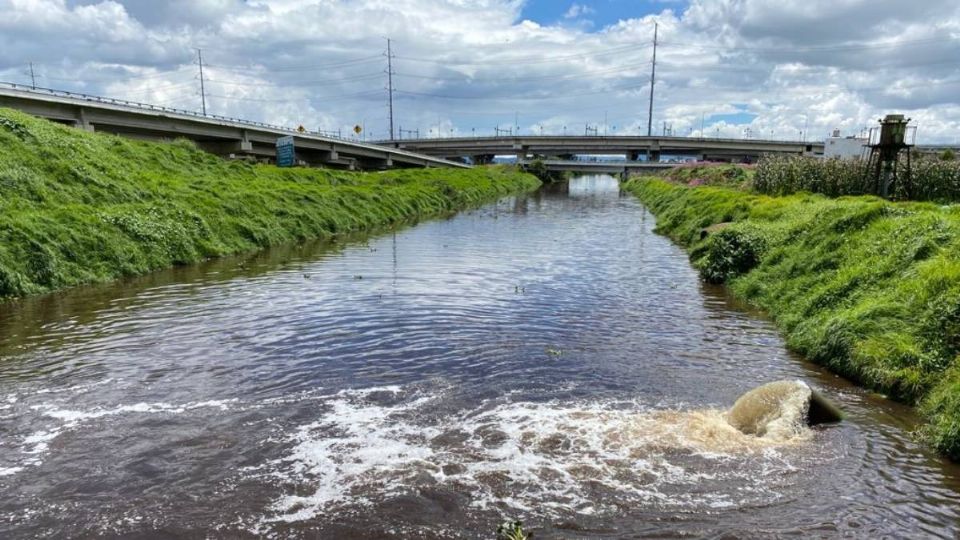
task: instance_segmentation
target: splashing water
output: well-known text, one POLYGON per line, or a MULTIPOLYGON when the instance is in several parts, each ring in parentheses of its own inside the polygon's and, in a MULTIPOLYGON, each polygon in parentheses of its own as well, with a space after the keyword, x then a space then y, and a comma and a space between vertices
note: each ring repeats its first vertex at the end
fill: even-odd
POLYGON ((285 496, 275 501, 262 523, 310 520, 326 512, 353 505, 370 505, 424 486, 444 485, 471 494, 473 507, 551 517, 574 513, 589 515, 612 511, 623 505, 726 508, 769 501, 776 498, 756 475, 756 468, 743 469, 740 464, 764 461, 763 476, 775 477, 796 470, 783 451, 810 441, 813 433, 807 429, 782 437, 758 437, 741 433, 726 421, 724 410, 652 410, 639 403, 557 403, 506 402, 486 405, 437 421, 426 414, 442 396, 412 396, 396 386, 355 392, 341 391, 326 403, 320 420, 299 427, 289 437, 290 451, 264 468, 248 470, 249 475, 301 484, 309 493, 285 496), (720 484, 740 484, 737 495, 707 487, 720 484))

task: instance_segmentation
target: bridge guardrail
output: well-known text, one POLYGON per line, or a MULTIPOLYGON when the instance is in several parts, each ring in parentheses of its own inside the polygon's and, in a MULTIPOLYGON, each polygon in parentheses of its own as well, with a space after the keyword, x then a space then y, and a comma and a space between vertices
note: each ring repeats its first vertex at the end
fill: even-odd
POLYGON ((307 130, 303 132, 288 127, 231 117, 209 114, 204 115, 201 112, 134 101, 75 92, 47 88, 8 82, 0 81, 0 87, 26 92, 49 96, 76 99, 110 105, 118 105, 148 111, 173 113, 203 119, 211 119, 229 122, 254 127, 264 128, 288 132, 292 134, 306 134, 347 141, 351 140, 324 132, 307 130))

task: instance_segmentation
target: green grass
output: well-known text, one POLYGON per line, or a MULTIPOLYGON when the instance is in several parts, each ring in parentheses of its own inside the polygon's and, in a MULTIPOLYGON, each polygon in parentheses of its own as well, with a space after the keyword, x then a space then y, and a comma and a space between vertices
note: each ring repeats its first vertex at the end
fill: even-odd
POLYGON ((305 168, 285 169, 236 161, 227 161, 201 151, 189 142, 151 143, 80 131, 7 109, 0 111, 0 297, 29 295, 87 283, 100 282, 225 255, 289 243, 396 225, 451 212, 539 185, 535 177, 507 168, 401 170, 379 173, 359 173, 305 168))
POLYGON ((625 185, 658 217, 658 229, 689 249, 692 260, 706 280, 726 283, 735 295, 765 310, 784 332, 789 347, 845 376, 892 397, 916 405, 927 422, 920 434, 942 452, 960 460, 960 207, 920 203, 891 203, 872 196, 830 198, 820 195, 802 194, 774 197, 719 187, 692 188, 652 179, 640 180, 625 185), (730 225, 702 238, 703 228, 728 221, 730 225))

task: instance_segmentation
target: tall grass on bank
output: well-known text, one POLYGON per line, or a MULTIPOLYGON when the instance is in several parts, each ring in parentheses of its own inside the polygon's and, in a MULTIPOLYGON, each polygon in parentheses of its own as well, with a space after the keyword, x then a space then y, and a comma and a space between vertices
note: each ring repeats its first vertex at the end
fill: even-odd
POLYGON ((0 108, 0 297, 29 295, 85 283, 105 281, 208 258, 286 243, 392 225, 450 212, 512 192, 532 189, 540 184, 534 177, 509 168, 403 170, 378 173, 356 173, 315 169, 288 169, 224 160, 201 151, 185 140, 166 144, 142 142, 101 134, 92 134, 0 108))
POLYGON ((707 280, 728 283, 735 295, 769 312, 784 333, 789 347, 843 375, 900 400, 916 404, 928 423, 920 431, 936 448, 955 459, 960 459, 960 205, 940 206, 929 203, 892 203, 870 196, 831 199, 820 195, 803 194, 774 197, 715 187, 690 188, 657 180, 634 180, 625 185, 658 216, 658 229, 689 249, 693 261, 707 280), (703 229, 711 225, 730 222, 727 226, 701 239, 703 229))
POLYGON ((752 184, 752 180, 755 172, 752 165, 720 163, 706 163, 696 162, 677 166, 665 172, 663 177, 671 181, 692 186, 708 185, 749 188, 752 184))
MULTIPOLYGON (((833 197, 848 195, 876 194, 876 184, 868 178, 865 161, 857 159, 823 159, 795 156, 765 156, 758 162, 753 187, 758 192, 773 195, 785 195, 801 192, 818 193, 833 197)), ((927 201, 960 201, 960 161, 943 160, 935 158, 912 159, 909 187, 906 185, 907 165, 904 159, 899 164, 898 176, 903 182, 898 185, 894 198, 927 201)))

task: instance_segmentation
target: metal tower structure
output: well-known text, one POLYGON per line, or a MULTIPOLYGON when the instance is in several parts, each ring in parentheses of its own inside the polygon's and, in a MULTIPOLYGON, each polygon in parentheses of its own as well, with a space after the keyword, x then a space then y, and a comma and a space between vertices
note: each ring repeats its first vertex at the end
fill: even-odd
POLYGON ((909 126, 910 119, 898 114, 891 114, 879 120, 880 127, 871 128, 867 147, 870 151, 865 173, 865 184, 876 194, 886 198, 897 196, 909 198, 912 190, 911 179, 911 150, 915 144, 916 126, 909 126), (900 158, 905 152, 906 158, 906 170, 902 177, 900 173, 900 158))

